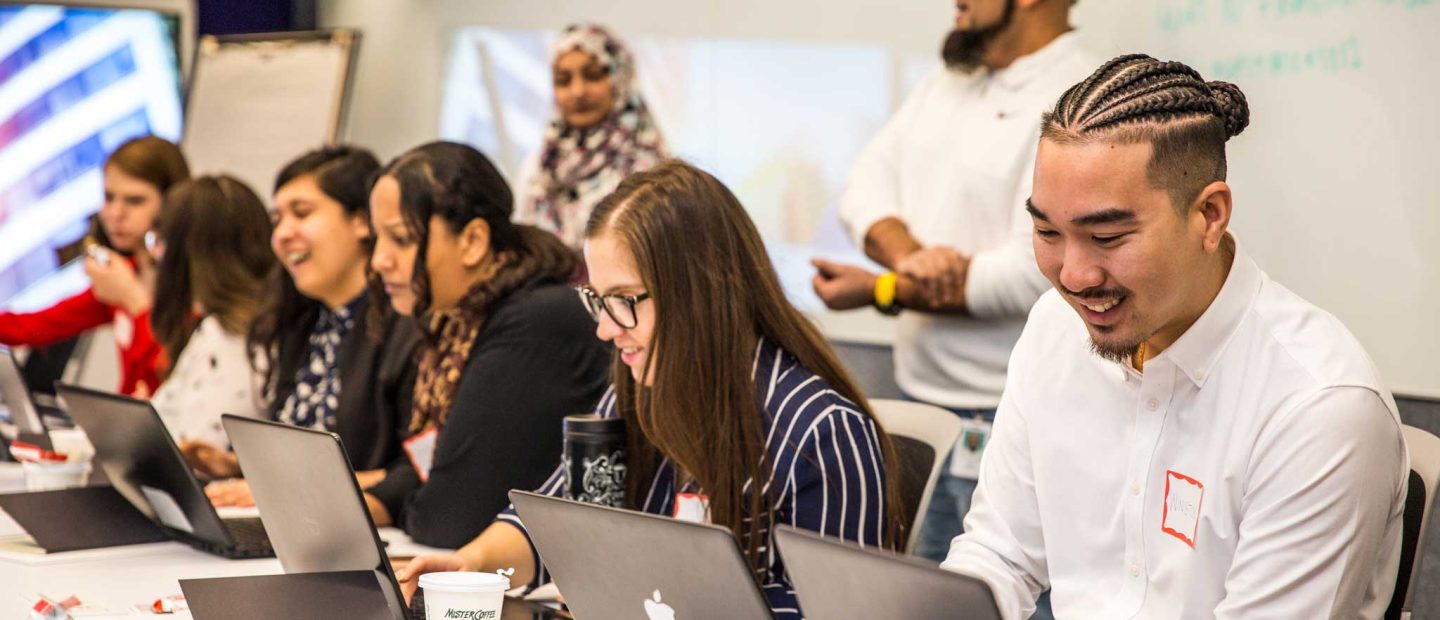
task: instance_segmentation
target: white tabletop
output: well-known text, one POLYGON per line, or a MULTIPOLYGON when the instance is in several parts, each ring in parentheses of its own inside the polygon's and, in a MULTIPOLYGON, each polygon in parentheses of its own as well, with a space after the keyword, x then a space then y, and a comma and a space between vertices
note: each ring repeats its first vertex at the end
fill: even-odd
MULTIPOLYGON (((59 600, 73 595, 89 608, 94 608, 97 615, 76 615, 77 618, 104 618, 149 616, 131 609, 137 604, 148 605, 158 598, 181 594, 179 579, 187 579, 272 574, 284 572, 276 559, 229 560, 199 551, 181 543, 167 542, 129 547, 58 554, 39 562, 19 562, 0 558, 0 618, 22 618, 40 594, 59 600)), ((434 551, 411 543, 403 533, 393 528, 382 528, 381 536, 390 542, 391 556, 434 551)), ((0 462, 0 492, 24 491, 23 476, 17 464, 0 462)), ((10 518, 0 511, 0 536, 14 535, 24 531, 10 518)), ((189 613, 151 617, 190 618, 189 613)))

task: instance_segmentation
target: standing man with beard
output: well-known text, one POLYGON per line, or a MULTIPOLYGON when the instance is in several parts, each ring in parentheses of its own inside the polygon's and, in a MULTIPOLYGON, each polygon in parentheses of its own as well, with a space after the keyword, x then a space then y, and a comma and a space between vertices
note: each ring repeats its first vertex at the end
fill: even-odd
POLYGON ((1068 21, 1072 0, 958 0, 954 28, 943 45, 943 63, 926 76, 855 162, 841 205, 841 218, 868 256, 892 271, 879 276, 862 268, 816 260, 815 290, 832 309, 849 309, 874 304, 883 311, 901 312, 894 350, 897 383, 909 398, 942 406, 965 418, 966 430, 933 497, 917 554, 937 561, 944 558, 952 538, 958 535, 976 483, 980 455, 1004 385, 1006 364, 1030 308, 1048 284, 1035 265, 1024 201, 1029 194, 1041 115, 1067 87, 1089 73, 1099 62, 1084 52, 1068 21))

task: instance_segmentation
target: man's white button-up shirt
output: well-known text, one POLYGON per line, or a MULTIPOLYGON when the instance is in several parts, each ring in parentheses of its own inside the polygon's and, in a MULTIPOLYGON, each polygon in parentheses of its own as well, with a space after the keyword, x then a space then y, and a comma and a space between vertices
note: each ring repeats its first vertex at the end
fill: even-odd
POLYGON ((1144 364, 1144 374, 1094 355, 1083 321, 1054 290, 1037 301, 1010 363, 1007 382, 964 535, 955 540, 944 567, 982 577, 990 584, 1006 618, 1027 618, 1037 595, 1048 585, 1057 618, 1379 618, 1388 604, 1396 578, 1408 460, 1394 402, 1364 350, 1340 322, 1269 279, 1239 246, 1222 290, 1199 319, 1175 344, 1144 364))

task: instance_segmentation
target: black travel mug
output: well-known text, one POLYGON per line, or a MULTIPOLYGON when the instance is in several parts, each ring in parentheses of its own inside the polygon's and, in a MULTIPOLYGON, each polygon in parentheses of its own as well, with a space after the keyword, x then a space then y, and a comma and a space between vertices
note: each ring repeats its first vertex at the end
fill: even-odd
POLYGON ((563 421, 564 440, 562 461, 565 474, 564 496, 568 499, 612 507, 623 507, 626 493, 626 433, 624 421, 618 417, 606 418, 592 414, 566 416, 563 421))

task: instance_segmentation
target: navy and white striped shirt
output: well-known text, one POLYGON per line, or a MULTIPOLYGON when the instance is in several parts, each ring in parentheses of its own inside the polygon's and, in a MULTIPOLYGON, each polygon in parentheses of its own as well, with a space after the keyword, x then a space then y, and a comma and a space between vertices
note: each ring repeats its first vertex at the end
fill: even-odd
MULTIPOLYGON (((769 429, 766 444, 773 469, 764 490, 779 489, 775 503, 776 521, 869 546, 880 546, 887 518, 885 465, 874 421, 850 401, 776 345, 763 338, 758 344, 752 373, 769 429)), ((781 560, 767 532, 768 543, 760 550, 767 554, 767 565, 761 586, 777 619, 799 619, 801 614, 781 560)), ((676 493, 697 492, 692 483, 677 488, 674 466, 667 458, 656 472, 641 510, 653 514, 672 516, 676 493)), ((563 495, 564 473, 559 467, 537 492, 557 497, 563 495)), ((596 412, 605 417, 617 416, 613 386, 600 400, 596 412)), ((512 506, 496 518, 525 530, 512 506)), ((546 580, 542 567, 539 580, 546 580)))

